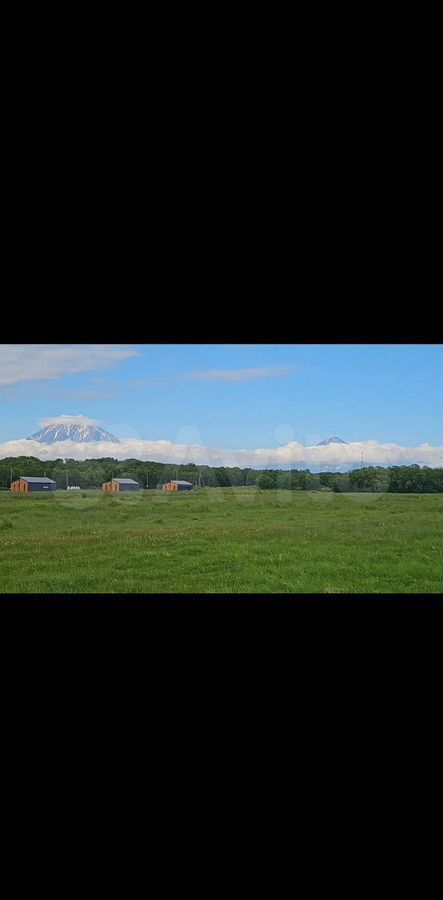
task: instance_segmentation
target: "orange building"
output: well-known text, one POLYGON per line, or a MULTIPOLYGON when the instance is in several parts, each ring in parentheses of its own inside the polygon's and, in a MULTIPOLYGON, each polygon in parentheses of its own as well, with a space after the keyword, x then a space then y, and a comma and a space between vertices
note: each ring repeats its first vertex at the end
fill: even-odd
POLYGON ((163 485, 163 490, 170 491, 184 491, 193 489, 193 484, 189 482, 180 480, 172 480, 163 485))
POLYGON ((136 481, 132 479, 115 478, 110 481, 103 484, 101 489, 106 492, 119 492, 139 490, 141 485, 136 481))
POLYGON ((20 477, 18 480, 11 482, 10 488, 11 492, 24 492, 28 493, 30 492, 34 493, 47 492, 56 490, 56 482, 46 477, 20 477))

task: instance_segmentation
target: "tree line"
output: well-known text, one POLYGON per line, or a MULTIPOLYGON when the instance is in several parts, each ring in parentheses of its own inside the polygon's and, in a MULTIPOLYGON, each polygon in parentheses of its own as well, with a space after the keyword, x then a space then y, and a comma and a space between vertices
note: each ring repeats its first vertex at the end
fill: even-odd
POLYGON ((316 490, 324 490, 336 492, 363 492, 428 493, 443 492, 443 469, 414 465, 409 466, 369 467, 357 469, 344 473, 334 473, 326 472, 314 474, 307 470, 293 470, 286 472, 279 470, 268 470, 260 474, 257 485, 263 489, 316 490))
POLYGON ((297 490, 318 490, 340 492, 369 492, 428 493, 443 492, 443 468, 432 468, 418 465, 362 468, 343 473, 320 472, 312 473, 308 470, 284 470, 271 469, 261 470, 248 468, 199 466, 192 463, 181 465, 131 459, 120 461, 112 458, 90 459, 79 461, 75 459, 42 461, 34 457, 23 456, 0 459, 0 489, 9 490, 11 480, 16 480, 21 476, 46 476, 55 480, 58 490, 74 485, 84 489, 99 488, 113 477, 133 478, 145 488, 153 489, 159 487, 168 480, 177 478, 210 487, 239 487, 256 486, 264 490, 274 489, 297 490))

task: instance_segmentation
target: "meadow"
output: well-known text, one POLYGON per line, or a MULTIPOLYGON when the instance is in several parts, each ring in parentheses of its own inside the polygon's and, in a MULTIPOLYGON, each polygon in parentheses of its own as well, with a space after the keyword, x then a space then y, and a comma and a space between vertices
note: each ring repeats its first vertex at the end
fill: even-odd
POLYGON ((94 490, 74 494, 61 490, 50 496, 24 495, 0 492, 0 593, 138 593, 223 593, 227 592, 330 593, 431 593, 443 591, 442 534, 443 494, 344 494, 330 492, 260 491, 255 488, 203 488, 178 495, 153 490, 112 496, 94 490))

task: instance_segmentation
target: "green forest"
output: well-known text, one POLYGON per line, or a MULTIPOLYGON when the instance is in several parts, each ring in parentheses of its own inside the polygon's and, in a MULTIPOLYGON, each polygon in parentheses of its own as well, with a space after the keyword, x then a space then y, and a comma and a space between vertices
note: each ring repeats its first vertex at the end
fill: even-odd
POLYGON ((23 476, 46 476, 55 480, 58 489, 64 489, 69 485, 86 489, 101 488, 103 483, 113 477, 132 478, 138 481, 143 488, 155 489, 174 477, 209 487, 238 487, 255 486, 264 490, 282 489, 287 490, 318 490, 344 492, 443 493, 443 468, 432 468, 420 465, 360 468, 345 473, 313 472, 294 469, 287 471, 270 469, 262 470, 234 467, 220 467, 198 466, 191 463, 180 465, 130 459, 119 461, 113 458, 89 459, 83 461, 58 459, 50 461, 42 461, 34 457, 23 456, 0 459, 0 490, 9 490, 11 481, 23 476))

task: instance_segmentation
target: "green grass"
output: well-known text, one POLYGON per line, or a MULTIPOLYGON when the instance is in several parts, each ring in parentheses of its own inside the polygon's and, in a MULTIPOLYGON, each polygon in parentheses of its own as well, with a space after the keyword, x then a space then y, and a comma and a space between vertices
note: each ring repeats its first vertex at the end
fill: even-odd
POLYGON ((205 489, 183 494, 145 491, 132 495, 112 496, 93 491, 75 495, 60 491, 51 496, 0 494, 0 592, 24 593, 145 592, 221 593, 226 592, 332 593, 347 592, 441 592, 443 587, 442 543, 443 495, 344 494, 296 492, 264 492, 248 489, 205 489))

